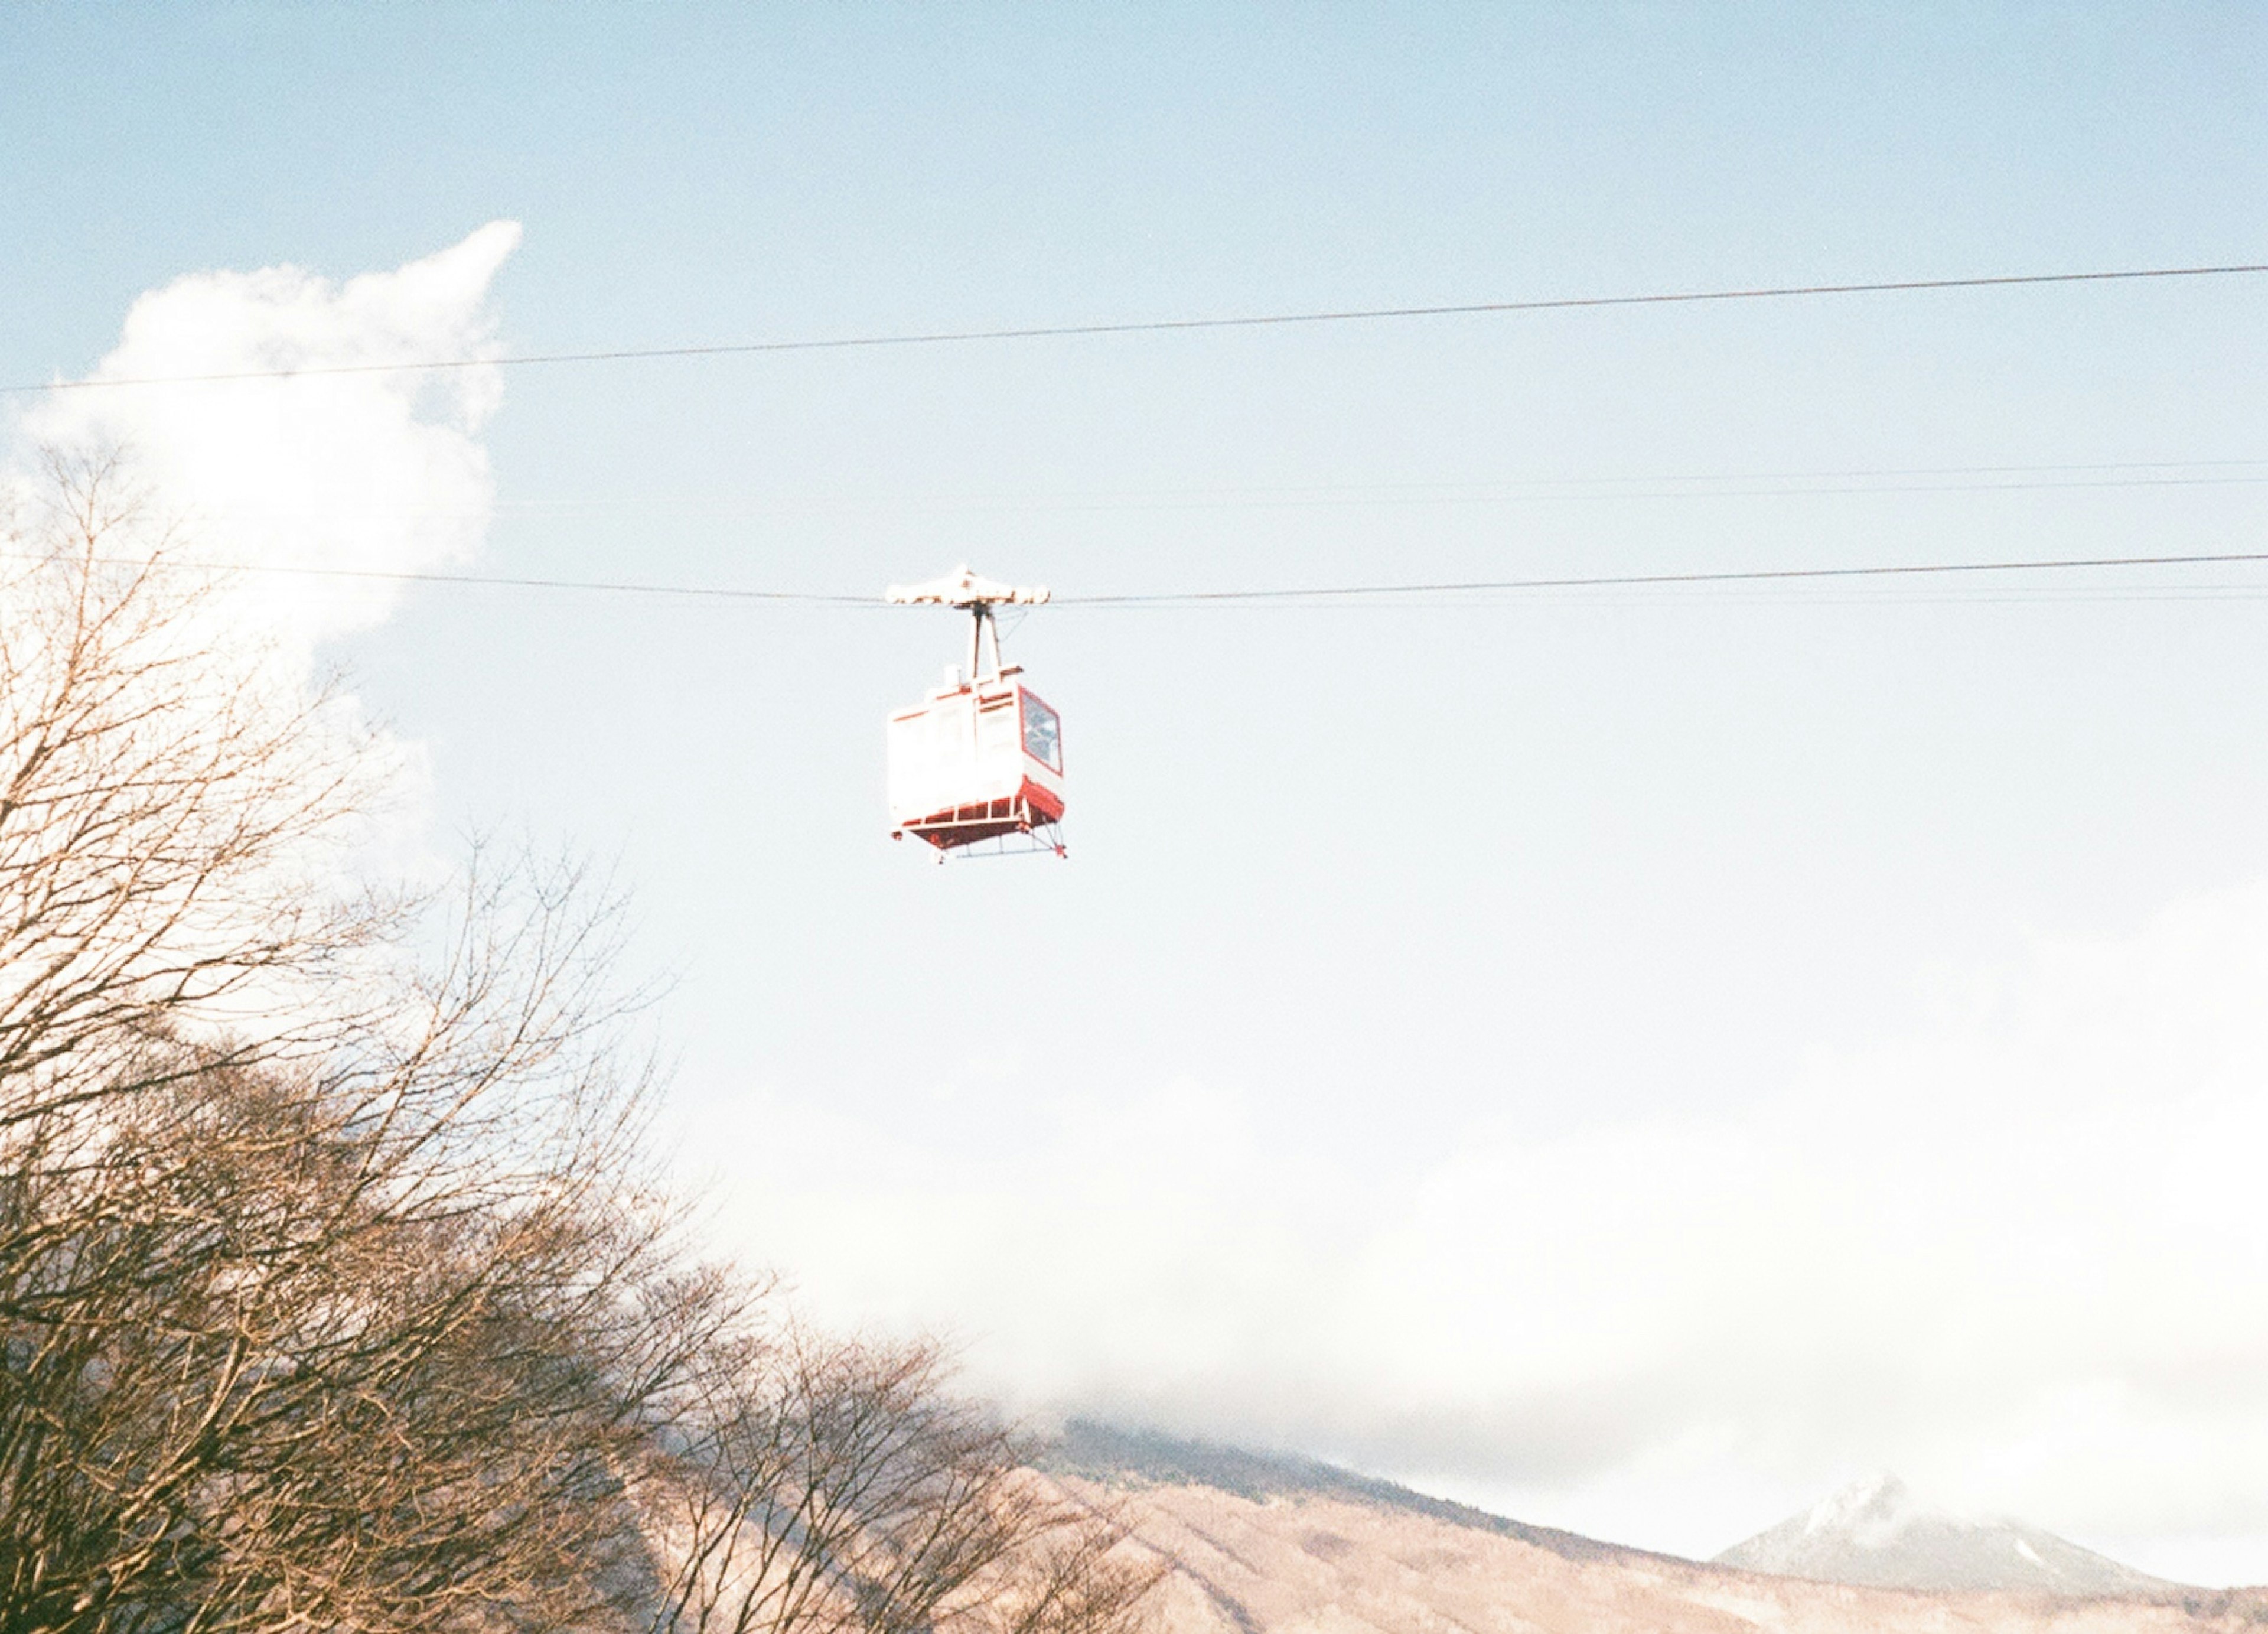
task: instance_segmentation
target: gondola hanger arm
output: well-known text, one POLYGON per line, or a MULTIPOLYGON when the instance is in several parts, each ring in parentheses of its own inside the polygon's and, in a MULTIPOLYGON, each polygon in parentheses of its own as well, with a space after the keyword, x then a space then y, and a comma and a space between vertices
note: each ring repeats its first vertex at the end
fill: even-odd
POLYGON ((1038 605, 1050 600, 1050 592, 1045 587, 1015 586, 978 577, 964 563, 951 574, 919 585, 888 586, 884 599, 890 604, 907 605, 930 604, 969 608, 989 607, 997 605, 1038 605))

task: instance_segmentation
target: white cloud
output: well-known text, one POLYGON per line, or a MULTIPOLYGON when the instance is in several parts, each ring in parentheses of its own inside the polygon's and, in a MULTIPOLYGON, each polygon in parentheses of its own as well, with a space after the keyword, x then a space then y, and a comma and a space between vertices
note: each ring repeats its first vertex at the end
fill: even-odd
POLYGON ((932 1131, 858 1129, 774 1100, 752 1119, 778 1163, 743 1192, 739 1228, 799 1270, 814 1297, 963 1332, 981 1374, 1035 1400, 1100 1407, 1214 1435, 1287 1441, 1644 1542, 1713 1550, 1865 1468, 1894 1468, 1944 1500, 2143 1549, 2211 1535, 2235 1575, 2268 1576, 2268 882, 2173 906, 2134 935, 2048 946, 1955 993, 1918 1034, 1814 1067, 1738 1117, 1605 1123, 1546 1139, 1511 1128, 1471 1130, 1457 1155, 1395 1191, 1351 1162, 1335 1172, 1289 1173, 1261 1122, 1193 1085, 1110 1113, 1067 1108, 1014 1153, 965 1169, 923 1161, 932 1131), (828 1179, 828 1150, 876 1152, 871 1185, 828 1179))
MULTIPOLYGON (((494 490, 481 431, 501 399, 500 373, 491 366, 423 373, 381 372, 54 391, 19 427, 21 441, 70 450, 123 449, 159 511, 180 518, 188 531, 183 556, 265 566, 411 572, 468 560, 485 536, 494 490)), ((120 342, 87 379, 116 381, 498 355, 485 298, 493 277, 521 238, 518 223, 494 221, 446 250, 391 271, 368 273, 337 283, 296 267, 194 273, 140 298, 128 314, 120 342)), ((399 587, 381 581, 260 575, 241 581, 241 605, 306 643, 380 622, 399 600, 399 587)))
MULTIPOLYGON (((104 542, 111 551, 136 557, 170 527, 164 549, 175 563, 383 573, 422 570, 471 559, 485 540, 494 489, 482 431, 501 400, 500 372, 486 364, 427 374, 385 372, 231 380, 180 381, 180 377, 496 356, 487 298, 493 277, 521 238, 518 224, 499 220, 423 260, 336 283, 296 267, 190 273, 134 302, 118 344, 86 379, 91 382, 178 381, 59 388, 44 394, 13 428, 0 479, 40 501, 38 454, 122 459, 121 485, 140 497, 142 519, 104 542)), ((402 586, 388 580, 253 570, 182 578, 207 592, 173 634, 208 655, 217 684, 254 676, 291 710, 306 697, 320 643, 383 621, 399 601, 402 586)), ((327 853, 320 865, 349 878, 431 873, 445 867, 425 834, 431 772, 420 746, 370 728, 354 696, 330 696, 323 718, 362 750, 370 797, 350 853, 327 853)), ((262 991, 247 1002, 282 1002, 262 991)))

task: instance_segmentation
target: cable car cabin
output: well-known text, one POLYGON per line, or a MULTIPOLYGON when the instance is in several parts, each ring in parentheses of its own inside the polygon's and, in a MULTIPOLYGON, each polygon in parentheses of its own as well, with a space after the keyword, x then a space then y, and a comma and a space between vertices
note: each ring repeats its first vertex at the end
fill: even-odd
POLYGON ((1055 827, 1065 809, 1060 726, 1057 714, 1017 680, 1021 667, 1002 663, 995 607, 1037 605, 1049 600, 1047 589, 1008 585, 981 578, 964 565, 944 578, 924 585, 889 587, 886 599, 895 605, 944 605, 970 613, 967 673, 949 667, 944 686, 930 692, 920 706, 892 714, 887 727, 888 792, 894 839, 913 834, 936 849, 939 862, 954 850, 990 840, 1007 850, 1010 835, 1027 836, 1029 849, 1066 853, 1055 827))
POLYGON ((929 693, 922 705, 894 713, 888 723, 888 795, 895 838, 912 835, 945 852, 973 843, 1035 830, 1057 822, 1065 809, 1060 724, 1056 711, 1015 679, 1020 670, 1011 665, 992 675, 965 682, 948 671, 947 684, 929 693))

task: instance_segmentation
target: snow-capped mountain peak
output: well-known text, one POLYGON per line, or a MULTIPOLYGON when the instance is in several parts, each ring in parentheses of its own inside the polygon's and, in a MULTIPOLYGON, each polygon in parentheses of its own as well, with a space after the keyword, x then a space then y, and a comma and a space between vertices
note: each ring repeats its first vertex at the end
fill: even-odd
POLYGON ((1878 1549, 1887 1547, 1913 1526, 1935 1521, 1957 1521, 1959 1518, 1920 1501, 1896 1476, 1884 1471, 1856 1481, 1820 1500, 1802 1518, 1806 1536, 1837 1536, 1861 1549, 1878 1549))
POLYGON ((1864 1478, 1828 1496, 1810 1509, 1718 1555, 1716 1562, 1761 1572, 1855 1585, 1931 1589, 2017 1590, 2077 1595, 2158 1594, 2174 1586, 2014 1520, 1964 1516, 1924 1502, 1894 1476, 1885 1473, 1864 1478))

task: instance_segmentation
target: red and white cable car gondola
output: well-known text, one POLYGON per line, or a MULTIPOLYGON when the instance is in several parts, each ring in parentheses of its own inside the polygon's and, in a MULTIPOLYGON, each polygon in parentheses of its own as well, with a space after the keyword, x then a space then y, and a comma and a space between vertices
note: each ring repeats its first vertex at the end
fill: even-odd
POLYGON ((911 835, 936 848, 939 857, 984 842, 998 842, 995 848, 1066 852, 1057 826, 1065 806, 1061 725, 1056 711, 1022 684, 1020 666, 1003 665, 994 608, 1002 605, 1037 605, 1049 599, 1047 589, 1016 587, 979 578, 964 565, 951 576, 920 585, 890 587, 886 597, 892 603, 942 605, 965 608, 972 615, 967 669, 948 668, 944 685, 930 691, 920 704, 891 714, 887 730, 889 807, 895 839, 911 835))

